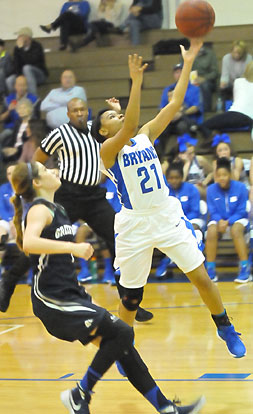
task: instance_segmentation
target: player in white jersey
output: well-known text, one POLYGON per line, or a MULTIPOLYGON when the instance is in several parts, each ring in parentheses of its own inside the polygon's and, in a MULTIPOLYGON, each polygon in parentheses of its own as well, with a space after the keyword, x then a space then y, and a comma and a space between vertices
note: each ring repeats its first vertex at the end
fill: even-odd
POLYGON ((188 52, 181 46, 181 51, 184 62, 183 69, 170 103, 160 111, 156 117, 142 127, 134 138, 133 137, 138 126, 140 110, 140 94, 144 67, 139 58, 139 72, 130 68, 130 75, 132 79, 132 87, 125 116, 114 111, 108 110, 101 110, 93 123, 92 135, 102 144, 101 151, 101 157, 105 168, 105 172, 115 183, 123 206, 121 212, 116 215, 115 221, 116 255, 115 265, 120 268, 120 285, 123 290, 119 313, 121 318, 132 327, 138 305, 142 302, 143 288, 150 272, 153 250, 157 248, 171 258, 197 288, 204 302, 207 306, 218 329, 219 336, 226 341, 230 353, 235 357, 241 357, 245 355, 246 349, 228 318, 217 287, 210 279, 203 264, 205 259, 199 248, 192 225, 184 215, 180 202, 175 198, 169 196, 169 191, 164 182, 161 167, 155 150, 152 144, 167 126, 181 106, 188 83, 193 62, 202 44, 200 39, 193 39, 188 52))

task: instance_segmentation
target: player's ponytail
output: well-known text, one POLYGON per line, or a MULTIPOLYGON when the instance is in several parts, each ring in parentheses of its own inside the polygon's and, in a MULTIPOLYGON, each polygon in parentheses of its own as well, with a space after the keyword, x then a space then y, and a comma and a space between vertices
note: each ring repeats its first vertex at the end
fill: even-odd
POLYGON ((23 209, 21 196, 20 196, 16 194, 11 198, 11 202, 13 203, 15 212, 13 222, 15 226, 16 230, 16 243, 20 250, 23 250, 23 234, 22 225, 23 209))
POLYGON ((11 176, 11 182, 13 189, 15 193, 11 200, 14 206, 15 212, 13 221, 17 232, 16 241, 17 244, 20 249, 23 250, 23 231, 22 227, 23 213, 23 202, 32 202, 36 195, 35 190, 33 186, 33 179, 38 177, 38 167, 36 163, 19 163, 14 169, 11 176))

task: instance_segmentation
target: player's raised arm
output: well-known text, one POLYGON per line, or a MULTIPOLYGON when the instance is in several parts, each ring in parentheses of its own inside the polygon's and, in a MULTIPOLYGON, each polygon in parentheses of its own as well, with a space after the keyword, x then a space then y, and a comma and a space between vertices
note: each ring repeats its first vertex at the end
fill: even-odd
POLYGON ((134 135, 139 123, 141 87, 143 80, 143 73, 147 66, 147 64, 142 64, 142 57, 136 54, 134 55, 129 55, 128 59, 129 73, 132 80, 132 84, 128 103, 125 115, 125 117, 121 114, 115 113, 115 111, 106 111, 101 116, 99 134, 105 138, 101 149, 101 156, 106 169, 112 166, 118 153, 129 141, 134 135))
POLYGON ((186 51, 182 45, 180 45, 182 57, 183 57, 184 63, 181 75, 174 90, 173 95, 171 100, 158 114, 154 119, 150 121, 141 128, 140 132, 144 133, 149 137, 152 142, 161 134, 180 109, 183 102, 189 81, 189 77, 195 57, 196 57, 202 45, 202 39, 191 39, 190 49, 186 51))

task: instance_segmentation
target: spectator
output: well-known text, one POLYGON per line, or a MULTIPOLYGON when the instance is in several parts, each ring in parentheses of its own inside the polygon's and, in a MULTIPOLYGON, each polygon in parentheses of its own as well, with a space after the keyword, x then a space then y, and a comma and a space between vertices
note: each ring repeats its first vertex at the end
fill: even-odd
POLYGON ((6 84, 6 79, 11 75, 14 73, 14 67, 12 59, 10 55, 6 50, 5 48, 5 44, 4 40, 0 39, 0 100, 2 99, 4 94, 5 94, 7 85, 6 84))
POLYGON ((216 115, 207 120, 201 125, 198 126, 198 128, 203 134, 205 138, 211 138, 212 134, 212 131, 216 130, 220 132, 228 130, 232 130, 240 128, 252 128, 253 110, 253 60, 247 66, 244 75, 244 77, 236 79, 234 83, 234 100, 232 105, 227 112, 216 115))
MULTIPOLYGON (((159 137, 158 150, 163 156, 166 149, 166 144, 171 134, 182 135, 189 131, 191 125, 196 124, 203 122, 203 113, 202 102, 200 92, 200 87, 193 85, 189 82, 181 109, 177 113, 174 118, 164 131, 159 137)), ((173 92, 180 77, 182 71, 183 65, 180 63, 173 67, 173 74, 175 81, 174 83, 164 88, 161 98, 160 109, 164 108, 172 98, 173 92)))
POLYGON ((252 56, 247 53, 247 47, 244 41, 233 41, 232 48, 231 52, 225 55, 222 60, 222 66, 220 82, 220 91, 223 102, 227 100, 233 100, 233 87, 235 79, 242 77, 245 71, 247 64, 252 61, 252 56))
POLYGON ((64 3, 60 12, 60 15, 52 23, 45 25, 40 25, 40 27, 44 32, 49 33, 53 30, 60 28, 60 45, 59 50, 63 51, 67 48, 69 41, 69 36, 75 34, 81 34, 87 32, 88 24, 88 19, 90 11, 90 6, 88 1, 76 0, 71 0, 64 3))
MULTIPOLYGON (((15 124, 20 118, 16 110, 17 105, 21 100, 25 99, 29 99, 34 106, 34 112, 36 112, 36 105, 38 102, 38 98, 34 95, 28 92, 27 91, 27 80, 25 76, 21 75, 16 78, 15 83, 15 92, 12 93, 5 98, 4 103, 3 111, 0 117, 0 121, 4 121, 4 129, 0 135, 0 143, 2 143, 4 139, 12 135, 15 124)), ((36 116, 36 113, 33 114, 36 116)))
POLYGON ((129 10, 129 15, 123 24, 121 26, 122 31, 129 26, 131 42, 134 45, 138 45, 140 42, 140 32, 145 30, 158 29, 162 26, 162 0, 134 0, 129 10))
MULTIPOLYGON (((202 232, 204 230, 205 222, 200 212, 200 194, 197 188, 193 184, 183 181, 184 172, 183 171, 183 164, 180 162, 175 162, 170 164, 166 175, 167 181, 166 183, 170 191, 169 192, 170 196, 176 197, 181 203, 184 213, 187 218, 191 223, 199 240, 202 240, 203 237, 202 232)), ((161 277, 165 275, 168 267, 171 262, 171 260, 166 256, 161 259, 161 260, 156 270, 156 277, 161 277)))
POLYGON ((225 134, 217 135, 213 137, 212 147, 215 148, 215 152, 216 160, 213 161, 213 166, 214 178, 217 164, 217 159, 224 157, 230 160, 231 164, 231 178, 234 180, 243 182, 247 187, 248 181, 243 161, 240 157, 232 155, 231 146, 231 141, 229 135, 225 134))
POLYGON ((16 45, 14 49, 14 57, 15 75, 10 76, 7 80, 7 83, 9 91, 12 91, 14 86, 16 76, 23 74, 27 79, 28 91, 34 95, 37 95, 37 86, 44 83, 48 74, 45 62, 44 52, 42 47, 40 43, 32 39, 33 34, 31 29, 29 27, 25 27, 20 29, 17 33, 18 34, 16 45))
POLYGON ((42 102, 40 109, 46 112, 46 121, 48 126, 52 129, 56 128, 65 123, 69 121, 67 114, 67 103, 73 98, 79 98, 86 102, 87 100, 86 93, 84 88, 76 85, 76 78, 74 72, 71 70, 64 70, 61 75, 61 87, 56 89, 52 89, 42 102))
POLYGON ((248 258, 247 246, 244 237, 245 230, 249 225, 248 214, 246 209, 246 205, 248 198, 248 192, 244 184, 240 182, 231 179, 231 163, 226 157, 217 159, 216 176, 216 182, 207 188, 207 200, 208 210, 210 214, 210 220, 208 224, 206 243, 206 265, 209 276, 214 282, 218 280, 216 272, 216 263, 215 265, 218 238, 230 234, 233 240, 235 248, 240 260, 240 269, 235 282, 240 283, 245 283, 251 280, 250 269, 248 258))
POLYGON ((218 77, 218 70, 217 59, 215 54, 211 47, 204 44, 193 64, 192 70, 197 72, 195 78, 192 80, 193 84, 199 86, 201 90, 203 101, 204 108, 204 112, 212 111, 212 94, 216 88, 216 84, 218 77))
MULTIPOLYGON (((17 107, 17 111, 20 119, 16 122, 12 136, 5 140, 2 151, 3 158, 4 162, 16 161, 18 160, 27 162, 31 161, 34 152, 39 144, 37 145, 36 135, 34 133, 34 128, 32 132, 32 127, 30 124, 32 117, 33 111, 33 107, 31 101, 27 99, 23 99, 18 103, 17 107)), ((36 126, 42 127, 41 122, 36 126)), ((46 132, 44 127, 44 133, 46 132)), ((35 132, 38 134, 38 131, 35 132)))
POLYGON ((206 199, 206 189, 207 185, 211 182, 213 178, 212 167, 211 165, 204 156, 196 155, 195 152, 195 147, 198 141, 187 134, 183 134, 185 135, 178 137, 179 150, 178 159, 184 162, 183 171, 183 180, 195 185, 201 194, 201 198, 206 199))
POLYGON ((120 24, 121 20, 121 16, 123 11, 123 3, 119 0, 100 0, 100 2, 95 13, 95 20, 91 21, 89 25, 89 29, 87 35, 84 39, 79 42, 71 42, 71 47, 74 52, 78 47, 85 46, 94 40, 99 38, 103 35, 111 32, 116 33, 120 33, 117 29, 120 24))

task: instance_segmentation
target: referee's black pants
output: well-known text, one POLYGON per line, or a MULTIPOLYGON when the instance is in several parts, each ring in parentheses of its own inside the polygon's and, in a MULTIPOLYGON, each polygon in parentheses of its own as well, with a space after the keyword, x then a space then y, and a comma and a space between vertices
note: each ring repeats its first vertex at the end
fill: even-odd
POLYGON ((62 181, 62 185, 56 193, 55 197, 55 201, 64 207, 68 215, 71 222, 73 223, 81 219, 85 221, 97 235, 104 240, 111 254, 112 262, 114 261, 115 255, 114 224, 115 212, 105 197, 106 190, 98 186, 84 186, 70 183, 66 181, 62 181))

